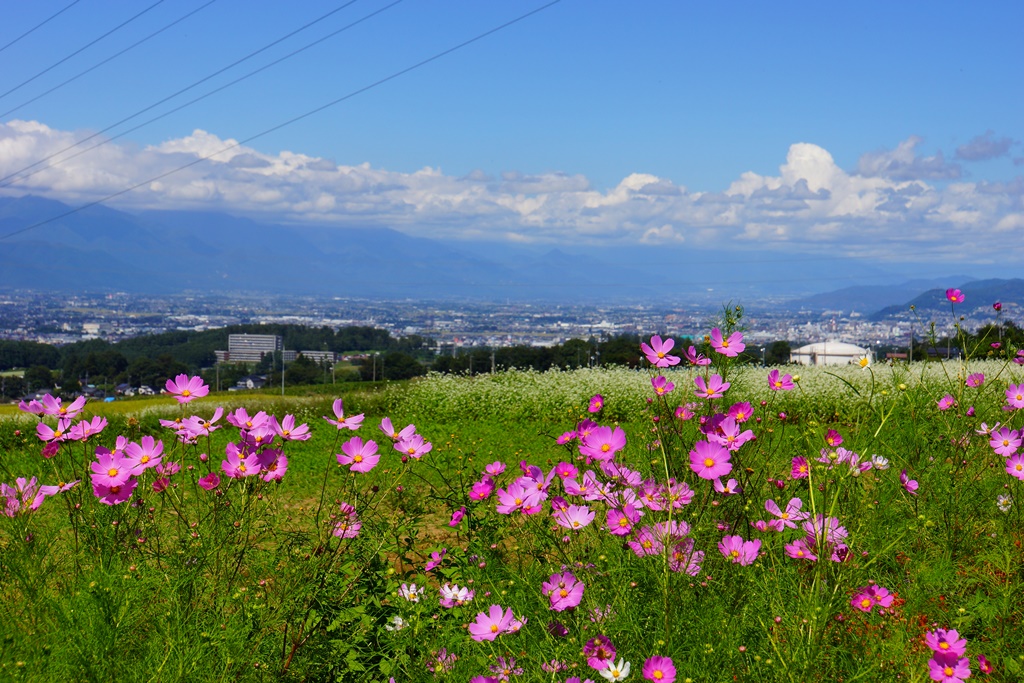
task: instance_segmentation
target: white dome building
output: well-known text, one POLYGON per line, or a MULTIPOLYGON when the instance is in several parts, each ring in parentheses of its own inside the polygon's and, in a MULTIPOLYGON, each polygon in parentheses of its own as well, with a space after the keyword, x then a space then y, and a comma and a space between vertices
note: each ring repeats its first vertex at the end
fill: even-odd
POLYGON ((834 341, 828 341, 809 344, 798 348, 791 351, 791 362, 804 365, 844 365, 858 362, 863 358, 867 357, 871 362, 871 353, 869 349, 862 348, 852 344, 834 341))

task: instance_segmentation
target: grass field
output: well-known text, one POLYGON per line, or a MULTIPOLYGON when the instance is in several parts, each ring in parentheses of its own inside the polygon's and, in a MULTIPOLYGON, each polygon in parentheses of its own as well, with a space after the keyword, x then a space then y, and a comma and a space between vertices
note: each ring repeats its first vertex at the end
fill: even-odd
POLYGON ((404 681, 493 679, 560 681, 624 675, 618 660, 631 663, 630 679, 712 681, 956 681, 968 664, 975 678, 1018 681, 1024 668, 1024 564, 1021 480, 1007 471, 1015 456, 996 453, 982 429, 1000 422, 1019 438, 1020 410, 1009 408, 1007 390, 1023 381, 1020 367, 1007 361, 802 369, 792 391, 771 391, 765 368, 730 366, 727 357, 708 367, 511 372, 473 377, 437 376, 345 394, 343 418, 366 413, 358 430, 336 428, 331 395, 212 395, 180 407, 171 396, 88 405, 86 415, 106 418, 106 429, 85 441, 67 441, 53 457, 43 458, 34 416, 0 409, 0 480, 37 476, 43 485, 83 480, 30 512, 28 502, 0 523, 0 589, 7 614, 1 625, 0 677, 12 680, 215 680, 404 681), (221 463, 240 432, 230 425, 185 444, 158 421, 212 413, 217 406, 265 412, 310 425, 310 440, 283 442, 288 472, 279 480, 228 476, 221 463), (163 444, 162 463, 180 464, 179 472, 140 470, 132 497, 117 505, 102 504, 89 483, 98 445, 113 449, 118 434, 139 445, 150 435, 163 444), (433 449, 417 457, 404 457, 377 427, 385 416, 399 429, 411 423, 433 449), (354 460, 338 463, 352 437, 377 441, 381 460, 366 473, 354 460), (732 385, 721 397, 697 398, 694 379, 716 374, 732 385), (613 465, 581 449, 607 436, 613 465), (585 440, 556 441, 588 419, 596 420, 585 440), (742 442, 734 450, 698 446, 731 434, 742 442), (955 655, 935 654, 928 644, 943 636, 955 655), (676 386, 659 394, 651 387, 655 375, 676 386), (587 412, 593 395, 604 397, 601 412, 587 412), (200 482, 213 473, 221 480, 208 490, 200 482), (718 483, 702 475, 728 467, 718 483), (985 375, 981 386, 968 386, 975 372, 985 375))

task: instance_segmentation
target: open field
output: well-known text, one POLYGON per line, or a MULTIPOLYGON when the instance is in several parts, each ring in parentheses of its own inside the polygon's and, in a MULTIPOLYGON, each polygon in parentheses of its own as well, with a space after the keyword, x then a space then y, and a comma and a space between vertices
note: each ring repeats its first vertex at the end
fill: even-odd
POLYGON ((1024 379, 1020 365, 996 361, 802 369, 793 389, 772 391, 764 368, 730 365, 727 357, 708 367, 512 372, 469 378, 439 375, 347 394, 339 417, 330 397, 221 394, 180 406, 169 396, 86 406, 86 415, 106 418, 106 429, 85 441, 67 441, 48 459, 34 430, 39 417, 0 409, 0 480, 37 476, 43 485, 82 480, 77 486, 46 498, 35 512, 22 505, 0 525, 0 589, 6 607, 0 665, 9 680, 466 680, 484 676, 520 681, 600 680, 594 649, 631 663, 631 680, 661 667, 662 680, 695 681, 952 681, 967 661, 975 677, 1012 682, 1024 671, 1024 564, 1021 479, 1007 471, 1015 456, 996 453, 981 423, 1022 427, 1006 393, 1024 379), (245 441, 223 417, 210 435, 183 444, 159 420, 211 415, 218 405, 254 417, 259 410, 309 426, 311 439, 270 442, 288 461, 282 479, 227 475, 225 450, 245 441), (90 484, 99 445, 113 450, 118 433, 145 448, 147 435, 161 441, 163 470, 141 469, 131 498, 103 505, 90 484), (411 423, 433 449, 404 458, 377 426, 386 416, 400 429, 411 423), (945 680, 934 675, 926 634, 948 635, 956 655, 945 680), (379 463, 335 457, 359 451, 352 437, 379 444, 379 463), (715 374, 732 385, 719 396, 698 399, 694 379, 711 382, 715 374), (351 432, 321 418, 342 422, 365 412, 365 421, 351 432), (730 434, 741 443, 735 448, 709 449, 730 434), (676 386, 659 394, 651 383, 659 375, 676 386), (594 394, 604 397, 600 412, 587 411, 594 394), (597 438, 610 449, 586 454, 597 438))

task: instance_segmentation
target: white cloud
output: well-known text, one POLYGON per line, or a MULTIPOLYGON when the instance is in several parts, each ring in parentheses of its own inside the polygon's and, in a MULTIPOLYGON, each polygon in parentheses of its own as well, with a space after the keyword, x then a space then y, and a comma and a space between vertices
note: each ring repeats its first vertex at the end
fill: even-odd
MULTIPOLYGON (((596 190, 585 176, 553 172, 532 175, 508 170, 496 178, 478 170, 457 178, 430 166, 409 174, 390 171, 365 163, 351 166, 290 151, 270 155, 242 145, 169 175, 164 174, 237 143, 198 129, 188 136, 143 149, 112 143, 14 181, 4 194, 39 194, 75 204, 95 200, 140 183, 141 188, 112 200, 114 207, 217 210, 294 223, 385 226, 426 237, 565 243, 582 240, 608 244, 645 243, 727 247, 737 243, 878 256, 907 258, 954 257, 988 240, 1008 256, 1024 257, 1024 241, 1014 238, 1024 225, 1024 181, 936 183, 928 178, 950 178, 949 167, 940 155, 921 157, 915 153, 921 139, 912 136, 893 150, 864 154, 855 173, 840 168, 826 149, 804 141, 791 145, 777 175, 741 174, 725 192, 692 191, 665 178, 642 172, 629 173, 614 188, 596 190)), ((14 121, 0 125, 0 176, 11 174, 82 139, 87 134, 52 129, 36 122, 14 121)))

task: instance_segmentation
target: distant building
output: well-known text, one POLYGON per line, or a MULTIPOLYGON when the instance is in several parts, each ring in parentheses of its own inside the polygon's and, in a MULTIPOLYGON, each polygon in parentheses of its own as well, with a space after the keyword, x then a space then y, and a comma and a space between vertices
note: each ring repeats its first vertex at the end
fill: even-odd
POLYGON ((869 349, 862 348, 852 344, 842 342, 831 341, 808 344, 791 351, 791 362, 799 364, 819 366, 828 365, 842 365, 859 362, 863 358, 871 359, 871 353, 869 349))
POLYGON ((226 351, 220 350, 214 351, 218 363, 259 363, 267 354, 274 355, 281 351, 283 346, 282 337, 278 335, 230 334, 228 338, 228 347, 226 351))
POLYGON ((303 350, 298 353, 305 358, 317 364, 334 364, 336 361, 336 353, 329 351, 323 351, 303 350))

